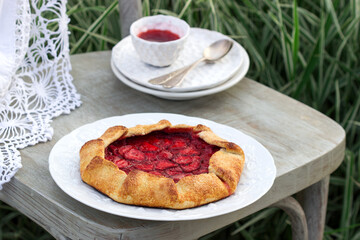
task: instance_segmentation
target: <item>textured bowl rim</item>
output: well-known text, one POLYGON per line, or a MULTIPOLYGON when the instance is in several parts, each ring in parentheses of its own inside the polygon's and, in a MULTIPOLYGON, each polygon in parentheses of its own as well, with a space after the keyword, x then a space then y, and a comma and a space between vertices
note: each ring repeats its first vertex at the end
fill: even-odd
POLYGON ((154 16, 149 16, 143 17, 137 20, 131 24, 130 29, 130 35, 139 41, 145 43, 159 45, 164 45, 175 44, 185 40, 190 34, 190 31, 191 29, 188 23, 185 21, 179 18, 171 16, 163 15, 152 15, 154 16), (172 19, 179 22, 180 23, 185 25, 186 27, 186 31, 184 35, 185 36, 180 37, 179 39, 170 41, 162 42, 157 42, 145 40, 137 36, 134 32, 134 28, 137 23, 138 25, 140 21, 143 21, 147 19, 151 19, 152 18, 167 18, 172 19))

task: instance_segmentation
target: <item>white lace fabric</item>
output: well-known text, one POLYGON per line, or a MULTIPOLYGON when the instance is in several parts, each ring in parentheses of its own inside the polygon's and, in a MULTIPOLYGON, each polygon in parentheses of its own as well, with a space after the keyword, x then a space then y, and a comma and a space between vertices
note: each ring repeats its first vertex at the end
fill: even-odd
POLYGON ((5 39, 0 41, 0 162, 0 190, 4 183, 8 182, 21 166, 21 157, 18 150, 37 143, 52 140, 53 130, 50 124, 53 118, 62 114, 67 113, 81 105, 80 96, 72 83, 72 77, 69 73, 71 69, 69 50, 68 30, 67 26, 69 19, 66 13, 66 0, 61 0, 0 0, 0 25, 8 28, 0 28, 0 39, 5 39))

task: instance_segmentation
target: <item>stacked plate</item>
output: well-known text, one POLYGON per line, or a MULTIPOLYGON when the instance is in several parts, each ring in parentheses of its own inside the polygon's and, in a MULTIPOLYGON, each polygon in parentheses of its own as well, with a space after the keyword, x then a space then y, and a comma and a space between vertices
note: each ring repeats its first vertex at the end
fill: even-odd
POLYGON ((196 98, 220 92, 229 88, 236 84, 244 78, 249 68, 250 63, 248 54, 242 46, 236 42, 228 54, 224 57, 214 63, 208 64, 204 62, 199 65, 190 72, 179 86, 172 88, 165 88, 160 85, 154 85, 148 82, 151 79, 170 73, 183 67, 191 64, 202 57, 203 50, 212 43, 220 39, 229 38, 222 34, 214 31, 192 27, 190 35, 179 57, 173 65, 166 67, 156 67, 143 63, 138 56, 132 44, 130 37, 126 37, 115 46, 112 51, 111 67, 118 79, 128 86, 142 92, 162 98, 174 100, 184 100, 196 98))

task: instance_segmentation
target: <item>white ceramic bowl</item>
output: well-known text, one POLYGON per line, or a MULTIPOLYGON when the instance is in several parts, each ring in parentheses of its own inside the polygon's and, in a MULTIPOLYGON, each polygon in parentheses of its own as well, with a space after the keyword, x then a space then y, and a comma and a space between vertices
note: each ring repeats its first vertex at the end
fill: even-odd
POLYGON ((154 15, 156 16, 143 17, 133 23, 130 28, 130 33, 133 45, 141 60, 146 63, 154 66, 161 67, 168 66, 172 64, 178 57, 180 52, 183 48, 186 40, 190 32, 190 28, 188 24, 184 21, 178 18, 170 16, 158 15, 154 15), (150 30, 167 30, 178 35, 180 38, 176 40, 164 42, 156 42, 145 40, 137 36, 141 33, 150 30))

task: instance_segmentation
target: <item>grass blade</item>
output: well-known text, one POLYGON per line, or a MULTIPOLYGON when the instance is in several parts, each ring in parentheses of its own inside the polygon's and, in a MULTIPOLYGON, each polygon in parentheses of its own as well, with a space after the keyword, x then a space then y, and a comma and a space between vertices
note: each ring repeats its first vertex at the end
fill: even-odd
POLYGON ((292 77, 293 67, 291 55, 291 51, 288 46, 288 42, 286 40, 286 30, 285 26, 283 22, 282 12, 280 4, 278 0, 276 2, 278 13, 277 18, 278 16, 278 22, 277 22, 280 29, 280 33, 281 45, 282 53, 285 66, 285 70, 287 78, 287 79, 292 80, 293 80, 292 77))
POLYGON ((178 17, 181 18, 182 18, 186 11, 189 7, 192 1, 193 0, 187 0, 187 1, 181 12, 179 13, 178 17))
POLYGON ((87 39, 90 35, 90 33, 96 30, 99 26, 112 11, 116 10, 116 6, 118 5, 118 1, 116 0, 114 0, 110 6, 105 10, 103 14, 99 15, 101 16, 93 22, 82 36, 71 49, 70 54, 73 54, 77 52, 87 39))
POLYGON ((337 16, 335 12, 333 4, 331 0, 325 0, 325 4, 327 9, 330 13, 332 17, 332 19, 341 38, 344 39, 344 36, 341 29, 337 16))
POLYGON ((246 223, 241 226, 235 230, 236 231, 231 232, 232 237, 233 236, 239 233, 243 230, 259 221, 272 215, 279 210, 276 208, 271 208, 264 210, 259 214, 255 217, 251 219, 246 223))
POLYGON ((299 38, 300 40, 299 31, 299 22, 297 6, 297 2, 298 1, 294 0, 293 5, 293 23, 292 42, 292 56, 293 70, 291 76, 292 79, 295 79, 295 76, 297 68, 297 64, 299 48, 299 38))
POLYGON ((80 27, 70 24, 68 24, 70 30, 75 30, 83 32, 89 35, 90 36, 92 36, 106 42, 113 44, 117 44, 118 42, 118 40, 107 37, 103 35, 98 34, 93 32, 89 32, 88 30, 80 28, 80 27))
POLYGON ((348 151, 345 158, 346 167, 345 184, 345 189, 343 201, 343 205, 340 223, 340 228, 343 229, 343 235, 344 239, 348 239, 349 237, 349 230, 348 228, 350 224, 351 213, 352 207, 353 184, 353 182, 352 178, 354 166, 354 160, 355 156, 350 152, 348 151))

